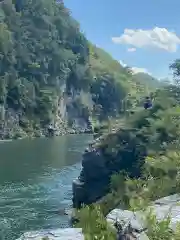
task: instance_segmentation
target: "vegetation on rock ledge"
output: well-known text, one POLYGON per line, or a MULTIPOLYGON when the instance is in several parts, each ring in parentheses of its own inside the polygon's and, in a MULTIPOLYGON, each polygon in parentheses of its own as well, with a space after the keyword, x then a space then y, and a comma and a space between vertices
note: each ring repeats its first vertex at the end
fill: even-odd
MULTIPOLYGON (((151 204, 153 200, 176 193, 180 193, 180 154, 179 150, 180 138, 180 110, 179 106, 180 94, 179 96, 180 89, 178 85, 171 85, 155 92, 155 100, 152 108, 148 110, 137 111, 129 121, 129 127, 136 130, 136 137, 142 137, 148 151, 147 156, 141 170, 141 177, 132 178, 128 171, 122 172, 112 175, 111 182, 111 192, 98 202, 90 206, 86 206, 77 212, 80 221, 77 225, 82 227, 85 233, 86 239, 119 239, 112 228, 107 224, 105 217, 110 211, 119 206, 123 209, 129 209, 135 211, 139 210, 144 211, 144 215, 147 216, 146 221, 148 222, 146 233, 150 240, 162 239, 163 240, 180 239, 179 226, 178 224, 177 229, 174 233, 170 228, 170 218, 165 219, 160 223, 152 212, 147 215, 147 207, 151 204)), ((114 135, 118 136, 122 132, 117 130, 116 133, 108 135, 101 143, 101 147, 105 145, 108 149, 107 142, 112 148, 112 138, 116 140, 113 143, 113 148, 119 147, 119 137, 113 138, 114 135)), ((176 81, 179 76, 179 65, 177 60, 173 66, 172 64, 176 77, 176 81)))

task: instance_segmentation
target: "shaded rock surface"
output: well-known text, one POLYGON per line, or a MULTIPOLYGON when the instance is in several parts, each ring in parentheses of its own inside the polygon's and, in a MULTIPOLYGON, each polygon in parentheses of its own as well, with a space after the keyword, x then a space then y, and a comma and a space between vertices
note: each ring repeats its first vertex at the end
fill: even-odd
POLYGON ((19 238, 16 240, 84 240, 84 237, 82 233, 82 230, 78 228, 66 228, 68 229, 64 229, 48 230, 41 231, 29 232, 25 233, 19 238))
MULTIPOLYGON (((180 194, 175 194, 155 201, 149 208, 151 208, 157 217, 157 220, 161 221, 162 220, 169 216, 171 217, 171 221, 170 225, 173 230, 175 230, 176 226, 180 221, 180 194)), ((124 222, 124 225, 130 224, 134 230, 134 233, 137 237, 137 239, 145 240, 148 239, 147 235, 146 235, 145 231, 147 227, 142 212, 139 211, 134 213, 131 211, 119 209, 114 209, 114 210, 110 212, 107 216, 107 221, 112 224, 114 224, 117 220, 120 222, 124 222)))
POLYGON ((103 196, 109 191, 109 185, 112 174, 116 173, 122 170, 126 171, 132 176, 136 176, 136 177, 140 175, 140 167, 143 163, 146 155, 146 147, 142 140, 135 134, 137 133, 132 133, 132 130, 125 129, 115 133, 109 134, 107 139, 102 140, 97 144, 92 143, 85 151, 82 158, 82 169, 79 178, 73 181, 73 207, 78 208, 83 204, 89 204, 96 201, 103 196))
MULTIPOLYGON (((60 86, 63 96, 56 96, 53 103, 54 109, 50 109, 51 113, 51 118, 47 121, 50 121, 49 124, 44 123, 44 116, 43 114, 37 118, 33 115, 31 117, 26 115, 22 110, 16 110, 10 107, 6 104, 0 104, 0 139, 4 140, 5 139, 18 139, 22 138, 29 137, 57 136, 69 134, 92 133, 92 127, 91 120, 88 115, 85 119, 85 117, 80 115, 77 108, 74 108, 73 105, 77 98, 84 98, 87 94, 82 91, 80 93, 76 91, 68 97, 66 92, 67 90, 65 84, 64 86, 60 86), (49 132, 49 125, 51 125, 54 130, 49 132), (73 106, 69 109, 68 106, 73 106), (67 123, 71 122, 71 124, 67 123)), ((91 94, 87 99, 88 106, 91 106, 91 94)))

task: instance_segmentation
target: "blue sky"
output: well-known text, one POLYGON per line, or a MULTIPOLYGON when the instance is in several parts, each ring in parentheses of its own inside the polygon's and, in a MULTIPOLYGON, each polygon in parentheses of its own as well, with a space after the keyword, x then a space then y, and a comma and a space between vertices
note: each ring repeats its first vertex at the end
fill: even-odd
POLYGON ((71 11, 74 18, 80 22, 81 28, 89 40, 98 46, 103 48, 109 52, 116 59, 134 68, 135 71, 144 70, 149 72, 159 78, 168 77, 170 73, 168 67, 176 58, 180 58, 180 27, 179 18, 180 0, 128 0, 113 0, 109 1, 105 0, 64 0, 65 4, 71 11))

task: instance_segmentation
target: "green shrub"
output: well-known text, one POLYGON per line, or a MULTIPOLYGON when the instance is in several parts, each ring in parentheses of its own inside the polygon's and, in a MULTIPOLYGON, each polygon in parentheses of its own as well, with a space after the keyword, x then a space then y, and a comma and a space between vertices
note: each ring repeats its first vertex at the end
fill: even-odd
POLYGON ((97 240, 95 239, 102 240, 114 240, 116 236, 116 232, 114 230, 107 222, 104 216, 101 211, 100 206, 94 205, 90 205, 92 206, 87 206, 83 208, 79 211, 77 212, 77 216, 79 220, 79 222, 77 225, 77 227, 82 227, 84 235, 85 235, 85 240, 97 240))

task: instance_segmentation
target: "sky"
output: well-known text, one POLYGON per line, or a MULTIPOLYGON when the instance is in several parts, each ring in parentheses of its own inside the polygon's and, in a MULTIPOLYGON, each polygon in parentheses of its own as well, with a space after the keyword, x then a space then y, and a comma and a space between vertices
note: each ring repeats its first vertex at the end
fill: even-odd
POLYGON ((73 17, 80 23, 81 29, 89 40, 98 46, 106 50, 116 59, 122 64, 132 67, 135 72, 144 71, 149 73, 158 78, 162 78, 171 77, 171 73, 169 70, 169 66, 175 59, 180 58, 180 16, 179 12, 180 8, 180 0, 115 0, 64 0, 65 6, 70 9, 73 17))

